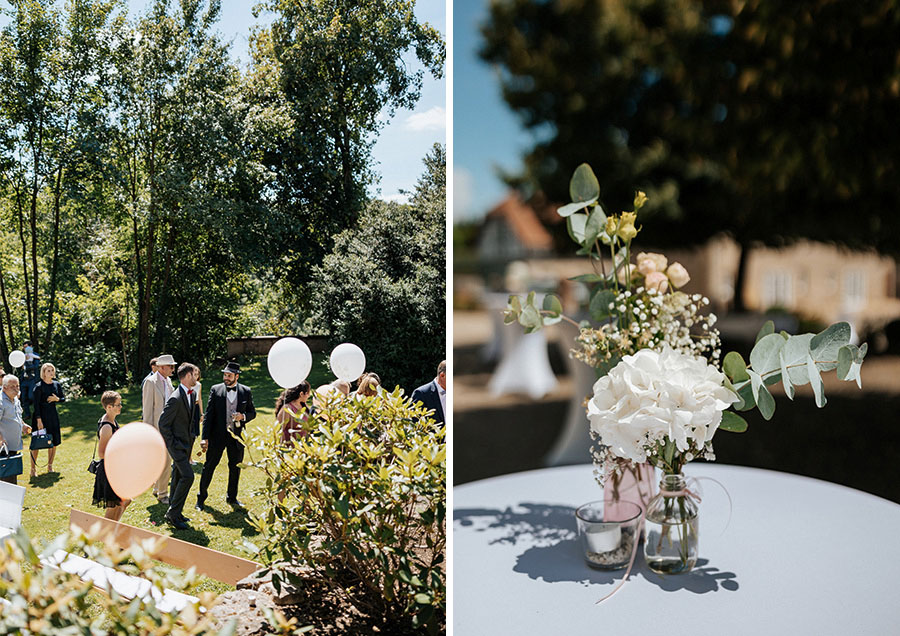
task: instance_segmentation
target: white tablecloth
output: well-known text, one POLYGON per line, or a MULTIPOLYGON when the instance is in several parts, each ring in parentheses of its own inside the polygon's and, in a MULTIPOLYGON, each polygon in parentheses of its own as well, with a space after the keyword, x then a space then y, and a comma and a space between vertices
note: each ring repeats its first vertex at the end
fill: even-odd
POLYGON ((640 553, 630 579, 612 598, 595 605, 622 578, 624 571, 609 573, 590 569, 584 563, 572 513, 577 505, 603 497, 588 465, 537 470, 467 484, 454 488, 452 633, 456 636, 649 634, 670 635, 821 635, 900 634, 900 592, 897 584, 900 561, 900 505, 846 487, 790 474, 733 466, 696 463, 688 466, 688 475, 713 477, 726 486, 733 501, 733 515, 727 528, 728 500, 716 484, 705 483, 700 526, 700 557, 697 568, 689 574, 663 577, 647 570, 640 553))

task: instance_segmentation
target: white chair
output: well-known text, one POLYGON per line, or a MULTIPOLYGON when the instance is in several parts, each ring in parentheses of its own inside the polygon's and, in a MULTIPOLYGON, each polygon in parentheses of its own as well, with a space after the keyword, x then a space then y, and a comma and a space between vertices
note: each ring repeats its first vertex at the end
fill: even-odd
POLYGON ((0 538, 13 534, 21 525, 22 512, 26 488, 24 487, 4 482, 0 482, 0 538))

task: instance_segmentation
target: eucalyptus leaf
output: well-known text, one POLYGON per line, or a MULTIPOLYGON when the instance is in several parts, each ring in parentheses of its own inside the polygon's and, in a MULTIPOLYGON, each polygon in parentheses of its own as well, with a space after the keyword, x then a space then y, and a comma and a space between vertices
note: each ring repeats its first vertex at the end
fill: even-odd
POLYGON ((592 319, 598 322, 602 321, 611 315, 610 304, 614 302, 615 298, 615 292, 605 289, 600 289, 594 295, 591 300, 589 307, 589 311, 592 319))
POLYGON ((774 323, 771 319, 763 325, 756 338, 756 343, 758 343, 761 339, 770 334, 774 333, 774 323))
POLYGON ((781 369, 781 377, 784 390, 789 399, 793 400, 795 394, 795 390, 790 378, 790 373, 788 372, 783 353, 784 349, 782 346, 782 350, 779 353, 779 358, 781 369))
POLYGON ((726 375, 724 382, 724 386, 733 392, 739 400, 732 405, 738 410, 742 410, 746 402, 726 375))
POLYGON ((816 363, 811 354, 807 353, 807 369, 814 394, 816 403, 819 408, 824 407, 827 401, 824 395, 824 389, 822 379, 816 363))
POLYGON ((517 314, 521 312, 522 307, 520 298, 516 295, 511 295, 509 298, 508 303, 512 310, 516 312, 517 314))
POLYGON ((537 330, 542 326, 543 322, 540 314, 536 307, 531 304, 527 304, 523 309, 518 318, 519 323, 526 328, 526 333, 530 333, 537 330))
POLYGON ((577 213, 579 214, 573 214, 567 218, 567 229, 570 236, 573 240, 580 245, 584 244, 585 240, 585 228, 588 218, 588 214, 577 213))
POLYGON ((732 411, 724 411, 722 414, 722 418, 719 429, 731 432, 741 433, 746 431, 748 427, 746 420, 732 411))
POLYGON ((553 317, 557 317, 564 311, 560 300, 555 294, 545 294, 542 305, 544 311, 549 311, 553 317))
POLYGON ((774 413, 775 409, 775 404, 774 399, 759 374, 748 368, 748 373, 750 376, 753 396, 762 415, 766 420, 770 420, 774 413))
POLYGON ((858 348, 855 345, 849 344, 841 347, 838 351, 838 362, 836 371, 837 377, 841 380, 847 380, 853 363, 856 357, 858 348))
POLYGON ((756 401, 753 394, 751 382, 748 380, 738 388, 738 394, 742 401, 734 405, 734 408, 739 411, 747 411, 753 409, 756 405, 756 401))
POLYGON ((822 332, 813 337, 810 343, 810 352, 819 369, 823 371, 827 371, 837 368, 838 352, 841 347, 850 343, 851 335, 851 328, 848 322, 840 322, 832 325, 822 332))
POLYGON ((809 349, 809 344, 813 337, 813 334, 804 334, 791 336, 786 342, 781 352, 784 362, 789 374, 789 380, 793 386, 802 386, 809 383, 809 375, 806 368, 806 360, 809 349))
POLYGON ((749 379, 746 369, 747 365, 740 354, 737 352, 730 352, 724 357, 723 364, 723 371, 732 382, 737 383, 745 381, 749 379))
POLYGON ((518 317, 517 313, 511 310, 504 311, 504 324, 507 325, 517 322, 518 317))
POLYGON ((559 316, 542 316, 542 322, 544 327, 552 326, 562 321, 562 316, 558 315, 559 316))
POLYGON ((578 201, 567 204, 557 209, 557 213, 562 217, 569 217, 579 211, 586 208, 595 202, 597 199, 590 199, 588 200, 578 201))
POLYGON ((525 306, 530 306, 534 307, 535 306, 535 302, 536 292, 534 291, 530 291, 527 295, 525 304, 527 305, 525 306))
POLYGON ((600 205, 595 205, 593 210, 589 216, 584 231, 584 242, 594 243, 599 236, 604 231, 607 218, 600 205))
POLYGON ((780 334, 770 333, 757 341, 750 354, 750 365, 756 372, 762 376, 767 375, 776 370, 780 372, 781 366, 779 355, 786 342, 780 334))
POLYGON ((576 169, 570 181, 569 188, 570 197, 572 201, 588 201, 592 202, 598 199, 600 194, 600 188, 598 180, 590 166, 586 163, 582 163, 576 169))

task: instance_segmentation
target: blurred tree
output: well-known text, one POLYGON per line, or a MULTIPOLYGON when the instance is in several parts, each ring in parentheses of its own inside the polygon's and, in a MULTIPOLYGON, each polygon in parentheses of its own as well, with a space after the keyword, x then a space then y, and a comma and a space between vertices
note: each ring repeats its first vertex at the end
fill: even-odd
POLYGON ((371 201, 361 215, 357 226, 336 235, 333 250, 314 271, 317 282, 313 304, 317 312, 315 319, 320 328, 331 335, 335 343, 354 342, 366 353, 368 369, 379 373, 387 389, 400 385, 409 393, 417 386, 433 378, 438 363, 445 358, 445 267, 445 180, 446 158, 444 147, 436 144, 425 160, 426 168, 408 205, 371 201))
MULTIPOLYGON (((256 8, 276 13, 272 26, 258 30, 252 39, 253 64, 247 82, 249 101, 256 106, 249 114, 249 137, 269 175, 264 191, 272 205, 270 243, 276 251, 278 265, 297 293, 310 278, 313 266, 329 251, 335 234, 354 225, 366 199, 366 188, 371 182, 371 147, 378 130, 397 108, 411 108, 418 100, 425 71, 439 78, 443 72, 445 49, 439 32, 427 24, 420 24, 413 13, 415 2, 407 0, 266 0, 256 8), (425 69, 413 71, 403 56, 411 50, 425 69)), ((298 302, 307 298, 298 293, 298 302)))
POLYGON ((720 231, 729 231, 745 249, 754 241, 773 243, 804 237, 900 253, 900 226, 894 211, 900 203, 896 149, 900 132, 892 123, 900 109, 900 5, 896 2, 844 3, 816 0, 786 5, 762 2, 629 0, 544 2, 537 0, 493 0, 484 32, 483 59, 499 66, 504 98, 541 140, 526 155, 524 172, 506 177, 528 193, 543 189, 552 200, 567 201, 567 182, 578 163, 590 162, 601 180, 603 202, 614 212, 628 208, 635 189, 643 189, 651 202, 642 212, 647 240, 659 245, 697 243, 720 231))

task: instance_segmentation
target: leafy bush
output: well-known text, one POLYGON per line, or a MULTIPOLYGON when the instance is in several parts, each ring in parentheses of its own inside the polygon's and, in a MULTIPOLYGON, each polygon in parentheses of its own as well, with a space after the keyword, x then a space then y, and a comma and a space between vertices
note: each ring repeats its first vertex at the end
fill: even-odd
POLYGON ((357 399, 338 396, 326 398, 307 425, 309 434, 292 446, 280 442, 280 428, 276 423, 270 430, 258 432, 248 443, 249 463, 265 472, 268 480, 259 500, 267 502, 265 511, 252 521, 266 540, 259 555, 271 568, 276 589, 286 580, 298 586, 301 581, 291 568, 297 564, 310 568, 315 577, 338 586, 354 606, 372 616, 382 616, 391 634, 408 627, 438 633, 445 623, 445 429, 433 421, 419 403, 413 404, 398 390, 391 394, 357 399))
MULTIPOLYGON (((21 530, 0 545, 0 596, 7 601, 0 612, 0 634, 138 634, 173 635, 234 633, 234 624, 221 631, 204 615, 214 603, 216 597, 210 593, 201 594, 197 603, 187 606, 178 614, 161 613, 152 601, 130 600, 93 592, 93 584, 82 580, 76 575, 41 565, 39 546, 21 530)), ((43 552, 50 554, 59 549, 78 554, 84 553, 88 558, 132 575, 140 574, 158 586, 181 591, 190 583, 191 577, 180 577, 164 571, 150 559, 154 547, 152 542, 123 551, 110 547, 102 547, 85 536, 62 535, 43 552)))
POLYGON ((425 158, 426 169, 409 206, 372 200, 360 217, 358 225, 335 236, 333 250, 316 269, 312 306, 316 309, 315 322, 318 332, 331 334, 334 343, 352 342, 360 346, 366 354, 368 369, 378 373, 388 389, 398 385, 410 391, 434 377, 438 363, 445 358, 445 199, 444 195, 445 155, 440 144, 425 158))

